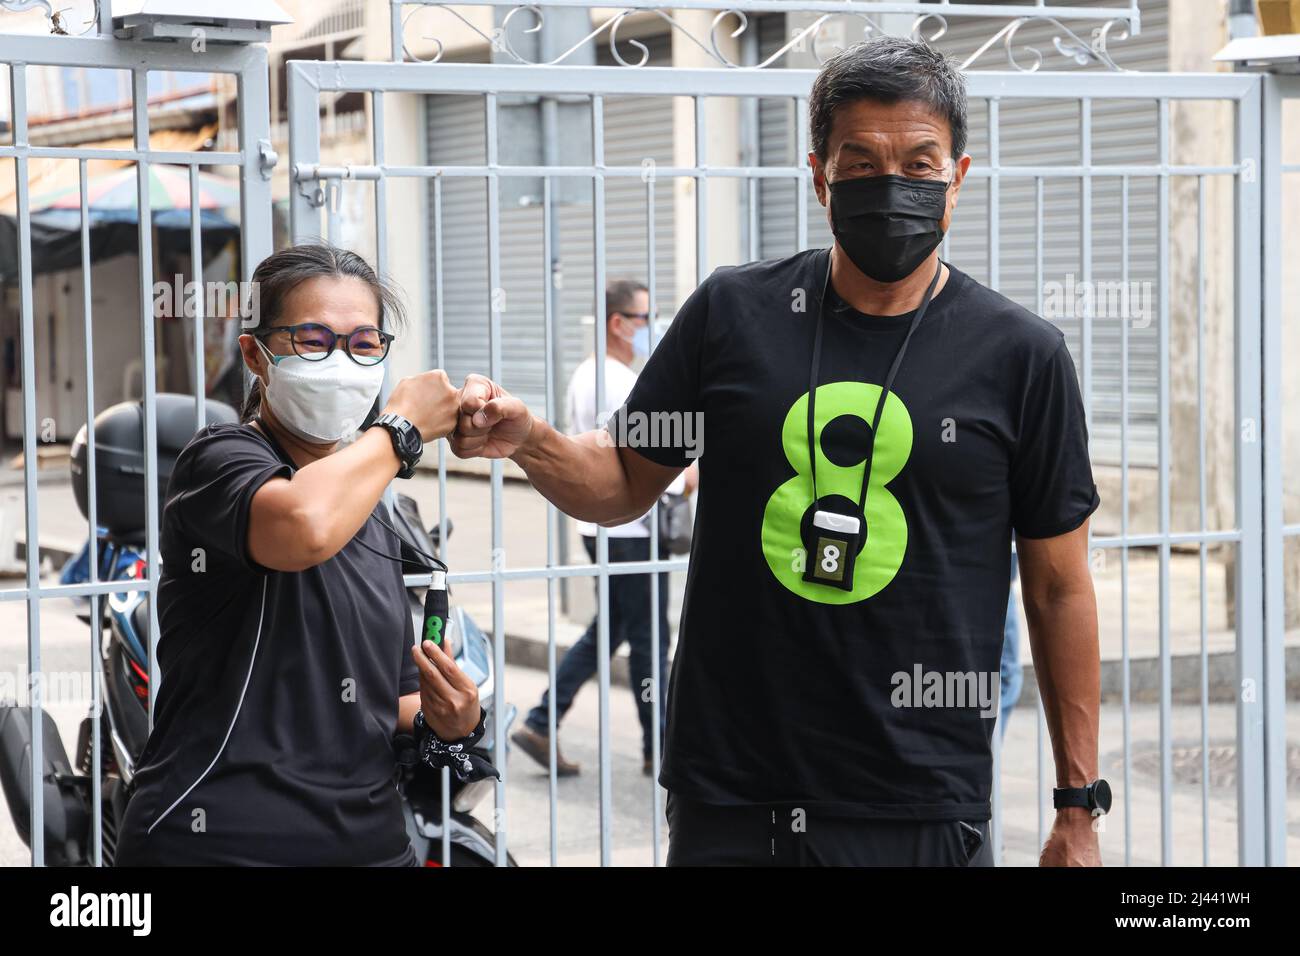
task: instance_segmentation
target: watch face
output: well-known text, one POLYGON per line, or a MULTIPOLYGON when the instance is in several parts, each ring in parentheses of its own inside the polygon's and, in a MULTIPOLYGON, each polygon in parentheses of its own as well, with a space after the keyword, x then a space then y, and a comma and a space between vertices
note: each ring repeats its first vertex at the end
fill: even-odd
POLYGON ((1103 812, 1107 813, 1111 810, 1112 798, 1111 790, 1107 781, 1103 779, 1099 779, 1091 785, 1092 797, 1094 805, 1103 812))
POLYGON ((408 455, 413 456, 418 456, 422 451, 423 445, 418 430, 412 425, 407 425, 400 429, 402 446, 406 449, 408 455))

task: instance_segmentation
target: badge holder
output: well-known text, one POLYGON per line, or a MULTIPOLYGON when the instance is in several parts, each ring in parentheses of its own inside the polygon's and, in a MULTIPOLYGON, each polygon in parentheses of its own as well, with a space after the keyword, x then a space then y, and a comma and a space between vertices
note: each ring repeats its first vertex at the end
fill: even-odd
POLYGON ((814 513, 809 534, 811 547, 807 549, 808 559, 803 577, 803 581, 832 586, 848 591, 853 590, 853 576, 857 552, 860 548, 860 533, 861 523, 857 517, 819 510, 814 513))

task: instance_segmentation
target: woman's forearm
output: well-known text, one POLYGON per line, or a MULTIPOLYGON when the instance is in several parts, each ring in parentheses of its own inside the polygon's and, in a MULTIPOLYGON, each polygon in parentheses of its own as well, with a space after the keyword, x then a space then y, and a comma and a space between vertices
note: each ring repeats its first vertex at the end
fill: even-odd
POLYGON ((388 432, 382 428, 367 429, 349 446, 300 468, 291 479, 276 479, 265 483, 252 500, 248 538, 250 555, 260 564, 282 571, 297 571, 320 564, 341 550, 366 521, 401 465, 388 432))
POLYGON ((413 722, 415 715, 421 708, 420 693, 417 691, 400 697, 398 700, 397 733, 413 734, 414 730, 413 722))

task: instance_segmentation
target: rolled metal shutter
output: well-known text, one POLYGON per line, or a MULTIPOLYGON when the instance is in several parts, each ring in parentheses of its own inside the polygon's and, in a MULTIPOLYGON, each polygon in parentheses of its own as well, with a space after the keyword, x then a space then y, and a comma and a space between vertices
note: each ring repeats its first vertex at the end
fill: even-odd
MULTIPOLYGON (((429 207, 430 302, 434 302, 441 282, 444 317, 445 367, 454 382, 470 372, 489 370, 489 317, 487 193, 484 178, 448 177, 442 180, 441 271, 435 267, 439 245, 435 230, 432 182, 429 207)), ((501 286, 496 290, 502 315, 502 385, 540 413, 545 408, 546 378, 544 314, 549 269, 543 259, 543 213, 540 204, 511 208, 500 208, 501 286)), ((561 368, 557 369, 555 403, 557 417, 563 414, 563 389, 571 371, 593 348, 594 287, 593 206, 590 200, 558 206, 561 275, 559 329, 562 340, 561 368)), ((672 99, 657 97, 607 97, 604 101, 605 159, 607 165, 673 164, 672 99)), ((647 279, 646 185, 641 178, 605 180, 606 279, 647 279)), ((425 100, 428 163, 481 165, 486 162, 484 100, 478 96, 433 95, 425 100)), ((661 314, 671 316, 680 302, 674 282, 673 182, 663 179, 655 185, 656 304, 661 314)), ((640 40, 648 45, 653 66, 671 63, 671 41, 667 34, 640 40)), ((601 53, 602 66, 613 62, 606 48, 601 53)))

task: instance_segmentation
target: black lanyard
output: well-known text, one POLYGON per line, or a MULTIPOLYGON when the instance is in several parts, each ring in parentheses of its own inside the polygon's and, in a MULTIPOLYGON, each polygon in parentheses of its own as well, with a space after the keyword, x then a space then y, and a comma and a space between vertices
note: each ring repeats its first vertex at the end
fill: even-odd
MULTIPOLYGON (((884 406, 911 338, 918 327, 929 305, 942 270, 940 262, 905 335, 895 355, 879 397, 871 424, 871 434, 866 456, 858 508, 865 516, 865 500, 867 495, 877 433, 884 406)), ((816 475, 817 444, 815 430, 815 397, 818 385, 822 339, 827 296, 831 289, 831 271, 832 257, 829 253, 826 275, 819 305, 814 340, 810 376, 807 431, 813 493, 814 510, 820 509, 820 499, 817 492, 816 475)))

